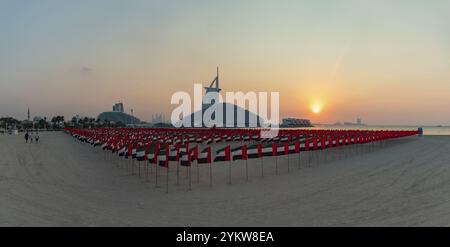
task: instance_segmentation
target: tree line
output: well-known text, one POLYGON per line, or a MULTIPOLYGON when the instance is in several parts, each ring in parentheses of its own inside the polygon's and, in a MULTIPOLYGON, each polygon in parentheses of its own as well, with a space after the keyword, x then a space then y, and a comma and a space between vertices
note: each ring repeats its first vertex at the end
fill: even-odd
POLYGON ((0 117, 0 129, 1 131, 16 129, 20 131, 28 130, 32 129, 49 130, 60 130, 66 127, 84 128, 105 127, 125 127, 125 123, 118 122, 118 123, 106 121, 101 121, 100 119, 85 117, 81 118, 77 116, 72 117, 70 120, 66 121, 64 116, 58 116, 51 117, 50 121, 47 117, 36 119, 32 121, 24 120, 21 121, 11 117, 0 117))

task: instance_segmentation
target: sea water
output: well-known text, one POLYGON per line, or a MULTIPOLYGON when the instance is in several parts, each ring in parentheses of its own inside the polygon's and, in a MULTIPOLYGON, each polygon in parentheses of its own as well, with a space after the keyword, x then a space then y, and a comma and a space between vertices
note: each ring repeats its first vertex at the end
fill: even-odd
POLYGON ((444 126, 440 127, 436 126, 401 126, 397 125, 393 126, 373 125, 316 125, 311 129, 330 129, 353 130, 416 130, 419 128, 423 128, 423 135, 450 135, 450 126, 444 126))

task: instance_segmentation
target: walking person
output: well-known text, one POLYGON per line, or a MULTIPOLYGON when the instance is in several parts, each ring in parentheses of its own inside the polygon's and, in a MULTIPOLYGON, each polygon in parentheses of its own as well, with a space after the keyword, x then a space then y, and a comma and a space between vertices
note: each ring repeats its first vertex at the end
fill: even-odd
POLYGON ((30 132, 29 137, 30 139, 30 143, 33 143, 33 137, 34 139, 33 135, 33 132, 30 132))
POLYGON ((39 135, 37 131, 35 137, 36 144, 37 142, 38 144, 39 139, 39 135))
POLYGON ((28 131, 27 131, 24 137, 26 142, 27 143, 28 143, 29 135, 28 131))

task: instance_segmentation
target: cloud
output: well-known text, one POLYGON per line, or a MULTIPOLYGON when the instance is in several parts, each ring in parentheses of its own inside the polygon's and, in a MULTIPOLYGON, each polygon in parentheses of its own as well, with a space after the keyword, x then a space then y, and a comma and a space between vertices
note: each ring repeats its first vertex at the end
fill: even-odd
POLYGON ((81 72, 84 74, 91 74, 93 71, 93 69, 89 67, 85 66, 84 65, 81 69, 81 72))

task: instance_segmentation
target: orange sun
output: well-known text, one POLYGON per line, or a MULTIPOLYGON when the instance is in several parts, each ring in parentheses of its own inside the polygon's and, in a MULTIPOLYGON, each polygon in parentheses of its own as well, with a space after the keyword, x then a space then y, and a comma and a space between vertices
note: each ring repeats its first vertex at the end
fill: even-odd
POLYGON ((316 104, 312 106, 311 109, 314 114, 319 114, 321 112, 322 108, 320 105, 316 104))

